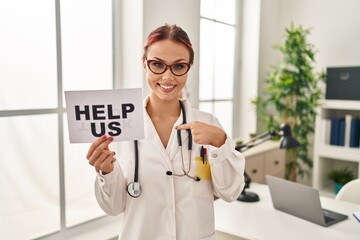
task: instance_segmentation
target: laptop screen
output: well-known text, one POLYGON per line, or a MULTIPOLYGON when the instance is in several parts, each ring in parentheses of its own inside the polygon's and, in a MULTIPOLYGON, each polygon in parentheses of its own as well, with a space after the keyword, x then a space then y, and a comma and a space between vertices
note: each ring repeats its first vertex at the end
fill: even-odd
POLYGON ((274 208, 298 217, 317 224, 324 226, 328 226, 346 219, 348 216, 332 211, 326 210, 328 216, 326 217, 328 221, 325 221, 325 215, 321 205, 320 198, 318 190, 308 186, 301 184, 289 181, 279 178, 267 175, 266 178, 269 188, 274 208))

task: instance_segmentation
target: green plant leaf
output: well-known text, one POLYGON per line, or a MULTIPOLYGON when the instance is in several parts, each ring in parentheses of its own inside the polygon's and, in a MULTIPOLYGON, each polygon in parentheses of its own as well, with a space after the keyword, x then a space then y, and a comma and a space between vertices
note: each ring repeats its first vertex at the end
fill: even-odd
POLYGON ((281 124, 285 121, 291 124, 293 136, 301 143, 296 152, 296 160, 287 164, 286 175, 289 177, 294 171, 301 176, 308 174, 312 166, 312 160, 309 155, 309 138, 313 135, 316 115, 316 108, 320 105, 319 100, 322 96, 322 91, 319 85, 320 82, 325 82, 326 76, 325 71, 316 72, 314 67, 315 63, 315 56, 316 52, 313 44, 308 41, 308 37, 311 33, 310 29, 305 29, 300 25, 296 26, 292 21, 289 27, 285 28, 285 37, 282 43, 278 43, 274 45, 274 49, 280 52, 282 57, 276 65, 270 66, 270 71, 265 81, 265 93, 260 96, 252 102, 255 106, 258 118, 263 124, 262 130, 272 128, 277 130, 281 124))

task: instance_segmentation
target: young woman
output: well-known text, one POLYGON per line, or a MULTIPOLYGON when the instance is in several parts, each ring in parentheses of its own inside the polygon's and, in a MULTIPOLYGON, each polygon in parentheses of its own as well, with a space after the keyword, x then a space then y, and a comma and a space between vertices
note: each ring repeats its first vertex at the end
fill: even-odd
POLYGON ((149 87, 151 91, 144 101, 144 122, 145 138, 134 142, 122 142, 110 145, 117 151, 110 150, 109 146, 114 138, 107 136, 101 137, 92 143, 87 155, 90 164, 94 166, 98 173, 95 183, 95 194, 101 208, 109 215, 116 215, 123 213, 122 223, 120 228, 119 239, 125 240, 164 239, 190 240, 195 239, 215 239, 213 201, 214 195, 230 202, 235 200, 239 196, 244 184, 244 157, 236 151, 233 141, 228 137, 215 117, 208 113, 202 112, 191 107, 189 103, 178 98, 186 83, 188 73, 194 60, 194 53, 188 35, 179 27, 175 25, 164 25, 151 32, 144 46, 143 65, 149 87))

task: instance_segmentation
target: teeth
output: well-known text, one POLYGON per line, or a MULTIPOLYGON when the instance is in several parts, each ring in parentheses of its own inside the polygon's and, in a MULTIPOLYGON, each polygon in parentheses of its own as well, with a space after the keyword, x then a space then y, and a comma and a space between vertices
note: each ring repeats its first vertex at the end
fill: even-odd
POLYGON ((166 89, 166 90, 171 89, 175 88, 173 87, 175 86, 170 86, 160 85, 160 87, 166 89))

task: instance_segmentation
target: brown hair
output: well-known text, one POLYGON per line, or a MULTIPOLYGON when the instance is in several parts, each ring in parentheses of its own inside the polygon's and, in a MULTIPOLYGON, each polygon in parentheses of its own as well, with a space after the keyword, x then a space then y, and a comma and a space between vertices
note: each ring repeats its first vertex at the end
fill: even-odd
POLYGON ((152 31, 148 36, 144 46, 144 51, 142 59, 144 61, 146 60, 146 56, 148 48, 154 43, 158 41, 169 39, 175 42, 179 43, 183 45, 188 49, 190 56, 189 63, 193 65, 194 57, 194 52, 189 38, 186 32, 181 28, 175 25, 172 25, 166 24, 164 25, 159 27, 152 31))

